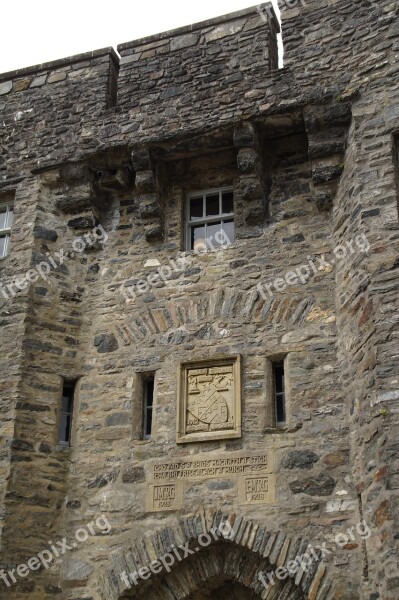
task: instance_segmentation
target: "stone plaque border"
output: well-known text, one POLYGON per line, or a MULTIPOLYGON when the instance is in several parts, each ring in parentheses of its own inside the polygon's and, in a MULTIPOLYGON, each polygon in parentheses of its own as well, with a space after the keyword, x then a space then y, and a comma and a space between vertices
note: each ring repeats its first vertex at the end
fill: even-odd
POLYGON ((238 477, 238 492, 239 504, 271 504, 276 502, 276 478, 274 474, 262 475, 247 475, 238 477), (253 490, 248 493, 248 484, 253 483, 253 490), (264 490, 264 482, 267 482, 267 491, 264 490), (248 498, 248 494, 250 494, 251 498, 248 498))
POLYGON ((181 509, 183 505, 183 489, 182 482, 172 481, 163 481, 148 485, 146 497, 146 509, 150 512, 161 512, 181 509), (172 500, 167 492, 165 499, 159 499, 159 505, 156 505, 156 501, 154 497, 155 490, 159 488, 174 488, 174 496, 172 500))
POLYGON ((240 438, 242 434, 241 421, 241 356, 237 355, 231 357, 217 357, 181 363, 179 368, 178 381, 177 437, 176 440, 178 444, 213 440, 232 439, 240 438), (233 406, 235 426, 234 429, 224 431, 220 430, 194 433, 187 433, 187 406, 188 402, 187 385, 187 371, 191 369, 196 369, 218 367, 228 365, 232 365, 233 369, 233 406))

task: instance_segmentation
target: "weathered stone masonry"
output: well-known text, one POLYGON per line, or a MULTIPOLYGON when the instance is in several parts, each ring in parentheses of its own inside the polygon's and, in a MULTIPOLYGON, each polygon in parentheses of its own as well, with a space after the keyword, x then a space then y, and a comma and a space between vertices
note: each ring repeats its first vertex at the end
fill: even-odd
POLYGON ((0 598, 43 600, 62 598, 69 600, 263 598, 395 600, 398 596, 398 379, 398 177, 395 144, 399 130, 399 17, 397 3, 387 0, 310 0, 282 13, 285 67, 277 69, 277 21, 264 19, 255 8, 117 47, 121 57, 109 48, 0 76, 0 205, 13 200, 15 216, 9 257, 0 262, 1 392, 0 419, 0 478, 1 568, 9 571, 75 531, 103 513, 112 527, 107 536, 98 531, 45 570, 33 571, 9 588, 0 580, 0 598), (241 438, 176 444, 179 363, 241 355, 241 438), (122 292, 178 257, 185 248, 185 198, 190 191, 233 186, 235 242, 225 249, 191 257, 190 264, 133 299, 122 292), (199 534, 226 520, 236 529, 235 541, 215 541, 165 572, 128 589, 121 576, 169 552, 172 544, 195 547, 199 534), (368 252, 348 252, 346 258, 315 273, 304 286, 298 282, 270 295, 257 288, 322 255, 330 260, 337 245, 347 247, 360 234, 371 244, 368 252), (274 584, 266 595, 257 573, 270 571, 323 542, 332 552, 303 572, 274 584), (270 363, 286 355, 287 389, 287 425, 276 430, 272 408, 270 363), (71 448, 58 446, 62 378, 78 380, 71 448), (150 441, 141 439, 142 373, 156 373, 153 433, 150 441), (1 292, 61 248, 66 258, 47 277, 24 286, 8 298, 1 292), (246 481, 257 473, 257 486, 276 481, 264 502, 244 501, 246 481), (338 548, 334 538, 363 519, 372 532, 338 548), (72 242, 100 224, 107 236, 76 254, 72 242), (154 502, 158 482, 176 505, 164 510, 154 502), (175 479, 161 474, 171 463, 175 479))

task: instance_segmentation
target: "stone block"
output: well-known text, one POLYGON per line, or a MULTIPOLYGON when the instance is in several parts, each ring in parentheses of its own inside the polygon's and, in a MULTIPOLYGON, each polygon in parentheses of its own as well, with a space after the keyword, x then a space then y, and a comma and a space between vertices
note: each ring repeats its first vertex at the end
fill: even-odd
POLYGON ((330 475, 320 473, 321 474, 300 480, 293 481, 288 485, 294 494, 302 493, 314 496, 327 496, 331 494, 335 488, 336 482, 330 475))
POLYGON ((94 568, 91 564, 86 561, 77 559, 67 556, 64 563, 63 567, 62 578, 66 581, 76 583, 74 584, 81 583, 87 581, 93 572, 94 568))
POLYGON ((237 161, 237 165, 239 170, 245 173, 249 173, 254 171, 257 163, 259 161, 257 152, 251 148, 241 148, 238 154, 237 161))
POLYGON ((122 483, 141 483, 145 481, 145 473, 143 467, 128 467, 122 474, 122 483))
POLYGON ((149 224, 145 226, 144 231, 145 229, 145 234, 146 240, 150 242, 153 241, 162 240, 163 238, 163 230, 161 224, 155 223, 153 224, 149 224))
POLYGON ((14 91, 16 92, 23 91, 29 88, 32 81, 32 78, 25 78, 27 79, 18 80, 15 82, 14 83, 14 91))
POLYGON ((283 467, 287 469, 308 469, 313 467, 315 463, 319 460, 319 456, 312 451, 308 450, 298 450, 287 453, 283 461, 283 467))
POLYGON ((173 51, 182 49, 194 46, 198 43, 199 39, 199 34, 191 34, 182 35, 172 39, 170 43, 170 50, 173 51))
POLYGON ((224 38, 225 37, 231 36, 239 32, 243 29, 245 23, 243 20, 242 22, 232 23, 227 23, 214 28, 213 30, 205 35, 205 39, 207 43, 224 38))
POLYGON ((58 72, 55 72, 50 74, 48 78, 47 83, 51 84, 65 80, 67 76, 66 72, 62 71, 58 72))
POLYGON ((53 242, 57 241, 58 237, 58 233, 54 230, 50 230, 42 226, 38 225, 36 225, 33 230, 33 234, 35 238, 37 238, 53 242))
POLYGON ((255 141, 255 128, 253 124, 247 121, 244 121, 238 126, 234 129, 234 135, 233 139, 234 141, 234 145, 238 148, 253 148, 255 141))
POLYGON ((97 349, 97 353, 108 353, 116 351, 119 347, 118 341, 113 334, 102 334, 94 337, 94 345, 97 349))
POLYGON ((145 194, 154 193, 156 184, 154 175, 151 169, 146 171, 140 171, 136 173, 136 177, 135 182, 136 190, 138 194, 145 194))
POLYGON ((127 413, 114 413, 111 415, 107 416, 106 421, 106 426, 114 426, 125 425, 129 423, 129 416, 131 416, 127 413))
POLYGON ((6 81, 4 82, 0 82, 0 95, 4 95, 8 93, 12 90, 13 86, 13 82, 11 81, 6 81))
POLYGON ((92 214, 87 214, 89 215, 82 216, 72 219, 67 222, 68 227, 76 231, 90 229, 94 228, 96 224, 96 220, 92 214))

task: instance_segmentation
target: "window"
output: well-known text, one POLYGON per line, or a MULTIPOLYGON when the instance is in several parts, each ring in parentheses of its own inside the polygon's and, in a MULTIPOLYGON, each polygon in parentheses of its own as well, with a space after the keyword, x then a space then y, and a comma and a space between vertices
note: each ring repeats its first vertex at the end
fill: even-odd
POLYGON ((283 362, 273 363, 274 394, 275 398, 275 406, 276 424, 278 425, 286 423, 286 410, 285 389, 285 385, 284 364, 283 362))
POLYGON ((72 425, 73 407, 75 384, 74 382, 64 382, 62 394, 61 413, 60 425, 59 442, 63 445, 70 445, 72 425))
POLYGON ((186 246, 188 250, 193 250, 201 252, 230 244, 234 242, 234 213, 233 192, 231 188, 224 188, 220 189, 212 190, 190 194, 187 200, 187 219, 186 246))
POLYGON ((143 439, 150 439, 152 432, 153 409, 154 393, 154 376, 148 376, 143 379, 143 439))
POLYGON ((0 259, 6 257, 8 253, 9 249, 9 241, 13 219, 13 204, 0 205, 0 259))

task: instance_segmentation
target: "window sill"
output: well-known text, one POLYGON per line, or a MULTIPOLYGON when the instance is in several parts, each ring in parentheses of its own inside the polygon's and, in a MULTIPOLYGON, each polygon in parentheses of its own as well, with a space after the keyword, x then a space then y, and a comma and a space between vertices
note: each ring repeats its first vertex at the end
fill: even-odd
POLYGON ((190 256, 195 256, 194 255, 199 257, 207 255, 214 253, 217 253, 228 249, 232 249, 236 247, 236 246, 235 242, 232 243, 226 246, 221 246, 217 248, 210 248, 204 251, 198 251, 191 249, 187 249, 183 252, 186 254, 190 256))
POLYGON ((293 426, 287 425, 289 424, 278 426, 265 428, 263 431, 264 434, 276 434, 293 433, 303 428, 303 424, 302 422, 298 422, 293 426))
POLYGON ((70 444, 66 443, 59 442, 56 446, 55 449, 57 452, 61 452, 70 451, 72 448, 70 444))

